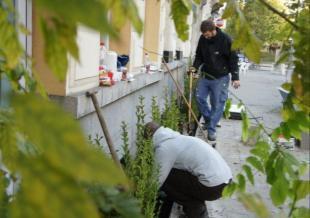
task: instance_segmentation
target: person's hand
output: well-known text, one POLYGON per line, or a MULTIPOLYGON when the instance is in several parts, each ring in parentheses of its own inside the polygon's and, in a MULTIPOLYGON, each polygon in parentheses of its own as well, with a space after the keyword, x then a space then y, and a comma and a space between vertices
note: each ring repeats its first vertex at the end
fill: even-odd
POLYGON ((240 86, 240 80, 235 80, 233 81, 232 82, 232 86, 236 89, 238 89, 240 86))
POLYGON ((196 73, 196 68, 194 67, 189 67, 189 71, 188 69, 187 73, 189 75, 192 73, 196 73))

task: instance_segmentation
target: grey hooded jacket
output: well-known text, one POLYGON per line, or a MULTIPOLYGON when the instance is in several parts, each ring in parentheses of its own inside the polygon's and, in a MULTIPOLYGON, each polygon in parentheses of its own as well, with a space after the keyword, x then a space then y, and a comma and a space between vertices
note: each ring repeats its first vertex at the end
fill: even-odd
POLYGON ((153 141, 155 148, 155 159, 159 167, 159 180, 160 186, 164 183, 171 169, 174 168, 187 171, 198 178, 201 183, 208 187, 211 187, 226 183, 232 178, 231 170, 225 161, 217 151, 201 139, 189 136, 185 136, 168 128, 161 127, 153 134, 153 141))

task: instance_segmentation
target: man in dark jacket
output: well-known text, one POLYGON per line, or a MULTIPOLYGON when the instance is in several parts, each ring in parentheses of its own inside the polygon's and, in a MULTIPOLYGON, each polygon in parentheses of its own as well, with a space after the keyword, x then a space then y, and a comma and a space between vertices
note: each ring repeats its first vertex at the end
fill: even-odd
POLYGON ((200 68, 201 72, 201 77, 198 82, 196 93, 196 98, 199 110, 205 121, 204 129, 207 129, 208 133, 208 140, 212 141, 216 141, 216 126, 220 119, 221 118, 228 95, 229 79, 230 81, 229 72, 231 75, 232 86, 237 89, 240 85, 238 70, 238 58, 236 52, 232 50, 231 45, 232 45, 232 41, 230 37, 217 28, 212 20, 206 20, 202 22, 200 27, 202 35, 200 37, 196 51, 196 54, 193 66, 195 70, 200 68), (207 100, 208 96, 210 96, 210 101, 211 107, 209 107, 207 100))

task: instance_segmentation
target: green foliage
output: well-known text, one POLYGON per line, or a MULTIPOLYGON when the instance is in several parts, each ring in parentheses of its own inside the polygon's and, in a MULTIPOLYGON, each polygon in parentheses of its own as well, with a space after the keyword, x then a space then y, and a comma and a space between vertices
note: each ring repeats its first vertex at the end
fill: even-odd
POLYGON ((0 57, 1 57, 6 61, 3 67, 5 69, 13 69, 18 65, 20 57, 22 56, 23 52, 21 45, 18 39, 18 35, 14 23, 15 18, 16 20, 16 16, 14 11, 13 6, 11 1, 1 1, 0 4, 0 33, 1 37, 0 44, 0 57))
POLYGON ((87 189, 90 194, 94 200, 102 216, 103 217, 116 218, 120 217, 127 218, 142 218, 142 215, 140 213, 139 205, 137 200, 131 196, 129 192, 125 192, 113 187, 109 187, 98 184, 90 184, 92 185, 87 185, 87 189))
POLYGON ((128 128, 127 124, 123 121, 121 127, 121 134, 123 145, 122 144, 123 152, 124 152, 123 157, 125 165, 124 167, 125 172, 130 179, 131 177, 132 179, 133 175, 131 175, 132 171, 133 161, 130 153, 129 146, 128 128))
POLYGON ((32 94, 16 95, 11 96, 12 111, 1 111, 0 126, 8 131, 1 131, 1 152, 3 156, 2 163, 10 169, 12 173, 18 172, 22 179, 20 189, 8 209, 10 217, 49 217, 52 213, 52 217, 76 217, 78 213, 78 217, 98 217, 98 212, 91 198, 80 184, 94 182, 114 185, 115 183, 126 185, 126 179, 120 170, 116 167, 112 161, 89 146, 86 141, 80 128, 72 118, 50 102, 32 94), (29 146, 33 148, 36 152, 29 152, 29 146), (68 209, 68 204, 70 204, 70 209, 68 209))
POLYGON ((156 98, 154 95, 152 98, 151 110, 152 116, 152 120, 158 123, 159 125, 161 122, 161 114, 159 105, 157 103, 156 98))
POLYGON ((171 16, 173 20, 175 25, 176 31, 180 39, 184 41, 188 39, 188 31, 189 27, 187 23, 187 17, 189 14, 191 10, 192 4, 191 6, 191 1, 187 0, 172 0, 171 3, 171 16))
POLYGON ((5 172, 0 169, 0 211, 1 217, 6 218, 8 218, 8 210, 9 200, 9 196, 6 194, 5 189, 8 185, 9 181, 5 176, 5 172))
MULTIPOLYGON (((198 120, 199 114, 199 112, 196 99, 195 98, 195 91, 197 84, 198 80, 193 78, 192 83, 192 90, 190 90, 190 76, 186 73, 184 76, 184 94, 186 97, 188 101, 189 101, 191 94, 191 102, 188 103, 192 104, 191 105, 191 108, 198 120)), ((191 113, 191 118, 189 121, 189 109, 187 105, 184 101, 185 100, 181 99, 180 107, 181 119, 180 121, 183 123, 188 123, 188 126, 190 126, 195 123, 195 121, 192 114, 191 113)), ((190 66, 191 66, 190 62, 189 65, 190 66)))
POLYGON ((241 113, 242 121, 242 141, 245 142, 248 140, 249 134, 249 120, 246 112, 242 111, 241 113))
POLYGON ((232 0, 227 0, 227 5, 223 15, 222 18, 226 19, 227 18, 232 18, 232 22, 230 26, 230 34, 234 37, 233 48, 234 49, 242 49, 247 57, 251 60, 257 63, 259 63, 261 54, 260 53, 261 42, 258 40, 256 36, 252 33, 251 28, 246 20, 239 7, 239 6, 236 1, 232 0))
POLYGON ((155 163, 154 154, 154 148, 151 140, 144 138, 145 113, 144 108, 144 97, 140 95, 139 99, 139 103, 136 107, 137 124, 136 125, 137 129, 136 140, 136 154, 134 158, 132 158, 129 152, 128 146, 127 129, 127 125, 122 124, 122 134, 124 154, 125 168, 126 173, 133 183, 134 185, 134 189, 133 196, 139 200, 141 207, 142 213, 145 217, 150 218, 154 217, 158 188, 158 169, 155 163))
POLYGON ((243 165, 242 167, 245 172, 248 179, 251 183, 253 186, 254 184, 254 178, 251 168, 247 165, 243 165))
POLYGON ((170 101, 169 100, 167 90, 165 93, 165 97, 164 110, 162 114, 162 125, 166 127, 170 128, 174 130, 179 131, 180 117, 180 111, 177 103, 177 99, 175 94, 172 95, 170 101))
POLYGON ((310 209, 305 207, 299 207, 301 208, 297 208, 292 214, 292 217, 295 218, 301 218, 306 217, 304 218, 310 217, 310 209))
POLYGON ((232 103, 232 99, 230 98, 229 98, 226 100, 224 112, 224 117, 225 119, 229 119, 230 117, 230 111, 229 111, 231 107, 232 103))
MULTIPOLYGON (((245 18, 258 38, 265 43, 272 43, 281 41, 287 37, 287 34, 283 34, 283 31, 287 28, 285 20, 274 13, 262 5, 260 1, 251 0, 246 2, 244 7, 241 9, 244 14, 245 18)), ((286 8, 277 1, 267 1, 270 3, 278 10, 282 11, 286 8)))
POLYGON ((266 206, 263 202, 261 198, 258 194, 250 194, 242 193, 241 195, 240 193, 239 199, 245 207, 246 208, 251 211, 255 213, 257 216, 258 217, 262 218, 271 217, 269 212, 266 206))

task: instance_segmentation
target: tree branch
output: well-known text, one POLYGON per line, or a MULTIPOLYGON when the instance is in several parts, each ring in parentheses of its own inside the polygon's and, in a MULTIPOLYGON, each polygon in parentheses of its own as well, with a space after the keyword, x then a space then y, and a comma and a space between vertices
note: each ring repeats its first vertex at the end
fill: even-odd
POLYGON ((301 27, 299 26, 295 23, 290 20, 287 16, 276 9, 264 0, 259 0, 263 5, 267 7, 267 9, 271 10, 273 12, 278 15, 286 21, 297 30, 301 30, 301 27))

